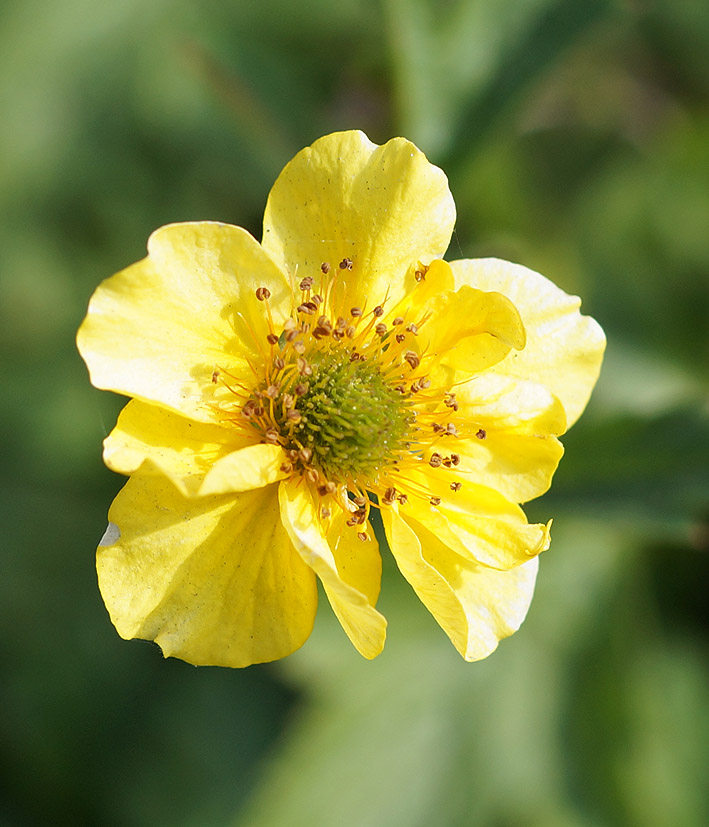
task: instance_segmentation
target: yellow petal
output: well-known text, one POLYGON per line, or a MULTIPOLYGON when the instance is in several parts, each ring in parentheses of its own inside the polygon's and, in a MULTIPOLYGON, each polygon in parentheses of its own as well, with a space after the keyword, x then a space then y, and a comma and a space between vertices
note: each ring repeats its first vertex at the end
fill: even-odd
POLYGON ((427 307, 430 317, 422 327, 417 342, 422 351, 437 355, 457 370, 469 373, 482 371, 497 363, 507 355, 511 348, 520 349, 525 346, 525 331, 517 309, 505 296, 495 292, 485 292, 464 286, 455 292, 446 291, 430 298, 427 307))
POLYGON ((265 286, 271 291, 270 308, 277 322, 283 321, 291 303, 290 285, 260 246, 244 229, 215 223, 190 223, 165 226, 151 235, 148 246, 149 256, 106 280, 97 288, 77 337, 78 348, 89 368, 93 385, 162 405, 199 421, 214 421, 211 402, 231 396, 223 384, 211 381, 216 367, 228 370, 237 379, 248 382, 253 378, 244 357, 258 358, 259 347, 266 349, 267 322, 264 305, 255 298, 256 287, 265 286))
MULTIPOLYGON (((344 539, 345 546, 339 551, 340 568, 327 539, 323 535, 313 501, 307 488, 301 481, 283 481, 279 486, 279 496, 283 523, 294 545, 305 561, 320 578, 333 610, 352 643, 363 656, 370 659, 379 654, 384 646, 386 630, 386 620, 373 606, 369 599, 373 591, 368 583, 379 571, 363 576, 360 570, 352 578, 364 591, 347 581, 347 558, 352 555, 348 540, 344 539)), ((371 552, 366 552, 371 565, 371 552)))
POLYGON ((444 173, 430 163, 414 145, 401 138, 395 138, 383 146, 372 144, 362 132, 350 131, 325 136, 297 154, 285 167, 272 188, 265 211, 263 246, 286 272, 299 279, 305 276, 320 277, 321 264, 327 262, 337 280, 334 305, 336 315, 346 315, 350 307, 369 301, 370 306, 382 303, 388 296, 389 306, 396 304, 405 291, 415 284, 412 265, 442 257, 449 243, 455 220, 455 207, 444 173), (345 259, 352 260, 352 270, 339 270, 339 263, 345 259))
POLYGON ((528 523, 522 509, 491 488, 476 484, 457 474, 456 470, 443 467, 433 468, 423 462, 419 469, 407 471, 407 476, 420 488, 441 499, 437 507, 417 495, 413 497, 399 510, 408 519, 414 518, 464 558, 496 569, 505 570, 514 568, 547 549, 549 545, 549 526, 528 523), (462 488, 456 492, 451 489, 451 485, 462 481, 462 488))
POLYGON ((327 534, 327 540, 337 567, 338 574, 343 581, 365 595, 371 607, 376 604, 380 592, 382 564, 378 543, 370 525, 355 529, 346 525, 347 516, 344 511, 338 511, 333 518, 327 534), (358 533, 365 530, 369 538, 366 542, 359 539, 358 533))
POLYGON ((128 403, 120 413, 116 426, 104 442, 104 461, 108 467, 119 473, 130 474, 135 472, 163 474, 169 477, 184 496, 197 494, 207 472, 215 461, 246 444, 245 438, 233 429, 218 425, 196 422, 160 407, 133 400, 128 403))
POLYGON ((282 658, 302 645, 312 630, 317 600, 316 582, 312 573, 293 548, 281 523, 275 486, 237 495, 186 499, 165 478, 141 475, 132 477, 114 501, 108 516, 115 527, 97 551, 99 586, 113 622, 122 637, 156 640, 166 656, 175 656, 196 665, 240 666, 282 658))
POLYGON ((533 594, 538 564, 538 557, 508 571, 497 571, 464 559, 453 553, 420 525, 414 530, 394 509, 385 509, 382 516, 392 552, 402 573, 466 661, 483 659, 496 649, 499 641, 515 632, 526 616, 533 594))
POLYGON ((465 480, 496 489, 511 502, 522 503, 541 495, 550 487, 552 477, 563 454, 563 447, 554 434, 564 432, 566 422, 564 410, 559 400, 544 386, 486 372, 456 389, 456 395, 463 417, 478 435, 468 439, 458 439, 452 449, 460 456, 460 463, 455 469, 461 480, 465 480))
POLYGON ((288 475, 280 469, 286 459, 285 453, 280 445, 256 444, 239 449, 216 461, 207 474, 199 493, 205 495, 246 491, 263 487, 286 477, 288 475))
POLYGON ((522 266, 494 259, 452 261, 452 268, 458 285, 470 285, 479 289, 498 291, 509 298, 519 311, 527 333, 527 343, 523 351, 511 353, 493 369, 495 373, 516 378, 530 379, 546 386, 560 399, 566 412, 568 427, 576 421, 585 407, 599 374, 605 346, 605 335, 594 319, 579 314, 580 299, 566 294, 543 276, 522 266))

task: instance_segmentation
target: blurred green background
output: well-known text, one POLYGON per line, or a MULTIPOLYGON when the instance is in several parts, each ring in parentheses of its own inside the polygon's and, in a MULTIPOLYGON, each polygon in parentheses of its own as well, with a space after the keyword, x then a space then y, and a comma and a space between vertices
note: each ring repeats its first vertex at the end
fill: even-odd
POLYGON ((450 826, 517 827, 698 827, 709 824, 708 588, 709 582, 709 12, 705 0, 337 0, 151 0, 113 0, 4 0, 0 10, 0 334, 2 345, 0 631, 0 826, 61 825, 132 827, 450 826), (486 662, 465 664, 386 558, 381 608, 390 620, 388 645, 378 660, 367 663, 354 652, 325 605, 307 646, 281 663, 230 671, 165 661, 153 644, 121 641, 113 631, 96 587, 93 554, 121 480, 101 466, 100 446, 122 402, 90 388, 72 338, 98 281, 143 256, 148 233, 171 220, 214 219, 240 224, 257 234, 270 183, 294 152, 331 130, 358 127, 379 143, 401 133, 447 171, 460 214, 449 257, 493 255, 525 263, 584 298, 584 310, 600 320, 610 339, 605 369, 587 414, 564 440, 568 450, 550 493, 527 509, 532 519, 555 517, 552 549, 544 555, 535 600, 525 626, 486 662))

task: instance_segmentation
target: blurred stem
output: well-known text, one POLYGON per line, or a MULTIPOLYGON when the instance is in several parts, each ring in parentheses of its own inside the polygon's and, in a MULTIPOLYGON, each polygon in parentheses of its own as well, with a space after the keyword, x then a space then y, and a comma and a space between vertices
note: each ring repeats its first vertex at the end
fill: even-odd
POLYGON ((282 167, 285 159, 289 158, 292 153, 292 143, 281 132, 280 121, 245 82, 231 69, 227 67, 203 45, 195 40, 186 40, 182 47, 188 66, 199 76, 231 115, 237 126, 267 173, 273 177, 282 167))

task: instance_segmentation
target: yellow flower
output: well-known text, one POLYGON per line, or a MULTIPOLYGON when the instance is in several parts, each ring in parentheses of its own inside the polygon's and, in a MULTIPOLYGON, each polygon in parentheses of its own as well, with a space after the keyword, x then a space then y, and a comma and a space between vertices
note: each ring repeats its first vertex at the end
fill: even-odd
POLYGON ((378 147, 355 131, 328 135, 302 151, 285 167, 268 197, 261 245, 243 228, 217 223, 186 223, 161 227, 149 239, 148 256, 99 285, 77 336, 95 386, 132 397, 104 445, 107 466, 131 477, 110 508, 108 529, 99 546, 97 563, 101 592, 120 636, 154 639, 166 654, 197 664, 240 666, 281 658, 302 645, 312 631, 317 601, 316 575, 346 633, 361 655, 372 659, 384 646, 386 620, 376 609, 382 562, 369 520, 371 509, 379 508, 388 542, 400 570, 466 660, 482 659, 519 627, 531 602, 539 553, 549 546, 548 526, 528 524, 519 504, 545 492, 563 451, 557 437, 578 418, 597 379, 605 342, 599 325, 578 313, 580 301, 524 267, 493 259, 443 262, 456 217, 445 175, 409 142, 398 138, 378 147))

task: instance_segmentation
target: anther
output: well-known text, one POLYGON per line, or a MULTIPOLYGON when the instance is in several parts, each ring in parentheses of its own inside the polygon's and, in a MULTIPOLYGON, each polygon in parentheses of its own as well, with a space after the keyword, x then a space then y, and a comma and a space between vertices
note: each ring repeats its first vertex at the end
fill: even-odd
POLYGON ((313 371, 312 368, 302 356, 297 359, 297 366, 299 371, 301 375, 312 375, 313 371))
POLYGON ((450 484, 450 489, 455 492, 459 491, 462 487, 462 483, 458 482, 454 482, 450 484))
POLYGON ((457 453, 453 453, 450 455, 450 459, 453 465, 456 466, 460 463, 460 457, 457 453))
POLYGON ((380 322, 375 327, 375 333, 381 337, 385 336, 387 331, 387 328, 385 324, 380 322))
POLYGON ((362 541, 367 541, 368 539, 368 535, 364 532, 358 532, 357 537, 362 541))
POLYGON ((269 333, 266 338, 269 344, 274 345, 278 343, 278 339, 279 339, 278 335, 277 335, 273 333, 269 333))
POLYGON ((274 399, 277 397, 280 390, 280 383, 275 383, 267 387, 266 394, 269 398, 274 399))
POLYGON ((316 483, 319 479, 319 475, 317 471, 313 468, 309 468, 305 475, 307 480, 312 483, 316 483))
POLYGON ((329 273, 330 269, 330 264, 326 262, 323 262, 320 267, 322 273, 326 275, 329 273))
POLYGON ((285 360, 280 356, 276 356, 273 361, 274 366, 276 370, 281 371, 285 366, 285 360))
POLYGON ((285 461, 280 465, 279 470, 284 473, 291 473, 293 469, 293 467, 292 463, 288 461, 285 461))
POLYGON ((293 408, 287 411, 286 416, 287 420, 296 424, 301 421, 302 417, 300 412, 297 409, 293 408))
POLYGON ((313 450, 306 446, 299 450, 298 455, 299 459, 306 464, 311 460, 312 456, 312 451, 313 450))
POLYGON ((421 388, 422 389, 426 389, 430 387, 431 383, 430 379, 424 377, 419 380, 419 384, 421 388))
POLYGON ((311 297, 311 301, 317 305, 318 307, 322 304, 323 300, 323 297, 319 294, 315 294, 311 297))
POLYGON ((265 287, 259 287, 256 291, 256 296, 259 301, 265 301, 272 295, 269 289, 265 287))
POLYGON ((486 438, 486 432, 484 429, 480 428, 476 433, 475 435, 478 439, 483 440, 486 438))
POLYGON ((436 468, 441 466, 442 462, 442 457, 438 452, 434 452, 429 459, 429 463, 432 467, 436 468))
POLYGON ((402 343, 405 339, 406 338, 404 334, 396 334, 395 338, 397 343, 402 343))
POLYGON ((354 337, 356 333, 356 329, 354 326, 350 325, 345 330, 345 335, 349 338, 354 338, 354 337))
POLYGON ((344 258, 339 264, 339 268, 342 270, 352 270, 353 266, 353 261, 348 258, 344 258))
POLYGON ((336 326, 337 330, 341 331, 345 330, 347 326, 347 322, 345 318, 341 316, 339 316, 336 321, 336 326))
POLYGON ((298 312, 303 313, 307 315, 313 315, 317 310, 317 305, 313 301, 309 301, 300 305, 297 309, 298 312))
POLYGON ((416 282, 420 282, 425 281, 425 277, 428 267, 423 269, 417 269, 414 274, 416 282))
POLYGON ((353 498, 353 502, 360 508, 365 506, 367 502, 367 498, 360 496, 353 498))
POLYGON ((363 313, 362 309, 358 307, 352 307, 350 310, 350 315, 353 317, 360 317, 364 314, 363 313))
POLYGON ((282 397, 282 403, 285 409, 289 410, 294 407, 295 401, 294 397, 289 393, 285 393, 282 397))
POLYGON ((268 444, 278 444, 279 440, 279 433, 274 427, 269 427, 265 432, 264 436, 265 440, 268 444))
POLYGON ((302 279, 299 285, 301 291, 306 291, 312 288, 313 282, 313 278, 308 276, 302 279))
MULTIPOLYGON (((321 510, 321 517, 322 519, 326 519, 330 517, 331 513, 330 509, 328 508, 323 507, 321 510)), ((329 265, 328 268, 329 270, 329 265)))
POLYGON ((416 324, 414 323, 410 323, 406 328, 407 331, 410 332, 415 335, 418 335, 418 328, 416 324))
POLYGON ((430 504, 434 506, 438 506, 441 502, 441 498, 436 496, 434 496, 430 498, 430 504))
POLYGON ((400 494, 397 498, 400 504, 406 504, 408 501, 408 496, 405 494, 400 494))
POLYGON ((211 381, 215 384, 217 383, 220 373, 219 369, 215 369, 212 374, 211 381))
POLYGON ((307 384, 302 382, 295 385, 294 391, 297 396, 302 396, 308 392, 309 388, 308 382, 307 384))
POLYGON ((446 426, 445 430, 447 434, 452 435, 456 435, 457 433, 457 429, 453 422, 449 422, 446 426))
POLYGON ((382 316, 384 314, 384 310, 382 306, 381 305, 377 305, 372 311, 374 316, 378 318, 382 316))
POLYGON ((418 367, 420 363, 420 359, 418 355, 414 351, 408 350, 404 355, 405 360, 411 367, 414 371, 418 367))
POLYGON ((396 500, 397 492, 396 487, 390 487, 385 490, 382 500, 382 503, 386 505, 391 505, 396 500))
POLYGON ((404 320, 402 317, 396 317, 392 322, 392 326, 397 326, 403 324, 404 320))

